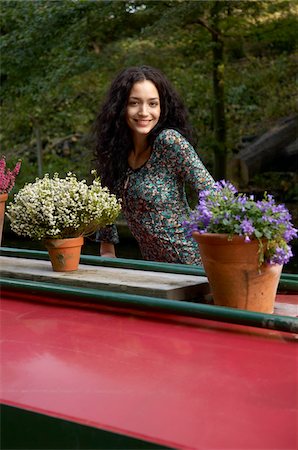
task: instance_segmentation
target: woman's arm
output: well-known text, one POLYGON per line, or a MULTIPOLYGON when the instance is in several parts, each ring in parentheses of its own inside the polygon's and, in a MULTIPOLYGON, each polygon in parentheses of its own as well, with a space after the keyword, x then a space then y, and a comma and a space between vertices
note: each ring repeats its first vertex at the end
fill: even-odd
POLYGON ((213 178, 203 164, 198 155, 192 146, 178 131, 171 129, 167 129, 160 133, 157 139, 157 147, 160 146, 164 155, 168 158, 168 162, 173 168, 173 169, 182 179, 190 184, 194 190, 198 191, 210 188, 214 185, 214 180, 213 178))
POLYGON ((100 247, 100 256, 110 258, 115 258, 116 256, 115 251, 115 247, 113 243, 103 242, 101 242, 100 247))
POLYGON ((115 250, 115 244, 119 243, 119 238, 117 228, 115 224, 99 229, 96 233, 96 236, 95 240, 100 243, 100 256, 107 257, 111 257, 115 258, 116 257, 115 250))

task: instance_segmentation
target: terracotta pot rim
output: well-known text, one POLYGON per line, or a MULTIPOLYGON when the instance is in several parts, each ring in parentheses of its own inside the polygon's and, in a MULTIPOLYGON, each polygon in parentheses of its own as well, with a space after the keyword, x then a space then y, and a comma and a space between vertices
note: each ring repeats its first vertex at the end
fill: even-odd
POLYGON ((61 239, 51 238, 46 238, 42 241, 44 241, 44 245, 48 248, 48 247, 53 248, 66 247, 79 246, 83 245, 84 240, 84 236, 77 236, 79 237, 61 239))
MULTIPOLYGON (((244 236, 234 235, 230 235, 227 233, 200 233, 196 231, 195 230, 192 234, 193 238, 201 238, 204 240, 210 239, 222 242, 237 243, 242 242, 246 239, 245 238, 244 236)), ((246 242, 246 244, 252 243, 255 244, 255 243, 259 244, 259 240, 255 238, 250 239, 252 240, 246 242)), ((267 239, 262 239, 263 243, 267 239)))
POLYGON ((1 202, 6 201, 8 197, 8 193, 3 193, 1 194, 0 195, 0 200, 1 202))

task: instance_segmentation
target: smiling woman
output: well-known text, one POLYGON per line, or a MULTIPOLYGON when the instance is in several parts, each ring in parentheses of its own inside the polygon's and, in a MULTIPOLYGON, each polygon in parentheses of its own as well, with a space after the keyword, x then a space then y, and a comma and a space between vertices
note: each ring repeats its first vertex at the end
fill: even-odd
MULTIPOLYGON (((143 258, 148 260, 190 264, 201 264, 197 247, 192 241, 188 240, 182 224, 184 216, 190 212, 184 185, 188 183, 195 192, 211 188, 215 182, 204 166, 192 145, 192 135, 186 109, 177 93, 163 74, 157 69, 146 66, 124 69, 112 83, 106 99, 94 125, 95 151, 98 172, 103 183, 122 200, 122 210, 131 232, 138 242, 143 258)), ((107 257, 115 257, 114 244, 119 242, 116 227, 112 226, 98 231, 97 238, 100 243, 100 255, 107 257)))
POLYGON ((132 87, 128 101, 126 112, 126 118, 127 124, 131 130, 132 136, 134 143, 134 147, 128 155, 128 164, 133 169, 138 169, 148 160, 151 154, 152 150, 151 146, 147 144, 146 136, 158 123, 160 116, 160 102, 158 90, 152 82, 148 80, 137 82, 132 87))
POLYGON ((128 125, 132 131, 133 137, 135 140, 138 136, 138 134, 148 134, 158 122, 160 115, 160 101, 158 92, 154 84, 150 80, 145 80, 140 82, 135 83, 132 88, 130 94, 126 111, 126 119, 128 125))

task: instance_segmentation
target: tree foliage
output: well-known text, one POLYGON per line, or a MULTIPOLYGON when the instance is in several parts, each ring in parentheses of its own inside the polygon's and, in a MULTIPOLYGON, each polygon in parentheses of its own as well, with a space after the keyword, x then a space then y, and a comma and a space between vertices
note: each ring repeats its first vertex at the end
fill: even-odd
POLYGON ((64 156, 65 171, 79 169, 85 177, 91 167, 86 163, 84 168, 80 163, 82 153, 91 158, 86 140, 78 148, 79 156, 69 152, 59 152, 53 144, 60 136, 87 135, 110 80, 124 66, 146 64, 155 65, 165 72, 185 100, 198 137, 198 148, 201 156, 211 171, 219 177, 220 173, 210 155, 214 154, 219 168, 226 164, 226 158, 234 151, 241 136, 262 131, 279 117, 290 114, 295 108, 294 93, 297 8, 294 2, 279 0, 273 2, 257 1, 190 1, 186 0, 150 1, 69 0, 5 1, 1 3, 1 100, 2 116, 1 139, 4 153, 14 152, 20 156, 27 154, 33 161, 38 158, 30 149, 35 148, 39 134, 45 170, 50 166, 55 154, 64 156), (213 81, 217 73, 218 79, 216 88, 213 81))

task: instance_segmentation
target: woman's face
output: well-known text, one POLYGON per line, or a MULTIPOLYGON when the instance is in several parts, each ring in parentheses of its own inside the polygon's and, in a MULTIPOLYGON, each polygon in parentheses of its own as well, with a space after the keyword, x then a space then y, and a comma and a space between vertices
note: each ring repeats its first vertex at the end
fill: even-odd
POLYGON ((133 86, 129 95, 126 111, 126 121, 134 136, 147 135, 154 127, 158 123, 160 116, 160 102, 158 90, 152 82, 148 80, 143 80, 145 81, 136 82, 133 86))

